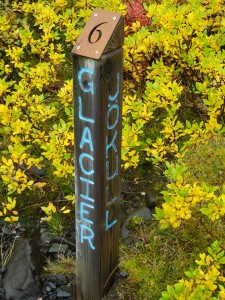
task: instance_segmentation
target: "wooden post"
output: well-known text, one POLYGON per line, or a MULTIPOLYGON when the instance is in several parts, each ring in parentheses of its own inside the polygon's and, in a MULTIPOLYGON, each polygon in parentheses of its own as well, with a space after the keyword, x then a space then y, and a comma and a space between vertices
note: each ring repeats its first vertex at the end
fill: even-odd
POLYGON ((76 203, 76 300, 100 300, 105 295, 112 284, 114 274, 118 266, 119 258, 120 207, 120 171, 121 149, 121 119, 123 52, 122 48, 124 32, 122 14, 96 9, 91 16, 73 49, 73 61, 75 128, 75 181, 76 203))

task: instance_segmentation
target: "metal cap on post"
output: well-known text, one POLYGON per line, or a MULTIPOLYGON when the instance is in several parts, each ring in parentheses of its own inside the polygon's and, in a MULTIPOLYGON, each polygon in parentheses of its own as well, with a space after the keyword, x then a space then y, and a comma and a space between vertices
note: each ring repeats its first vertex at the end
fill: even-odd
POLYGON ((122 80, 123 66, 123 52, 122 48, 124 37, 123 15, 117 13, 95 9, 78 39, 73 49, 74 105, 75 133, 75 181, 76 205, 76 300, 100 300, 107 292, 113 281, 113 276, 118 267, 119 259, 120 208, 120 171, 121 149, 122 80))

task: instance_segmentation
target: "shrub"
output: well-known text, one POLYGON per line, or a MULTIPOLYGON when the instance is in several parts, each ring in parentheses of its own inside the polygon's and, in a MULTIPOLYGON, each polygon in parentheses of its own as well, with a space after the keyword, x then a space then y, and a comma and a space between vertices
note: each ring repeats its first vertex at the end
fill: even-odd
POLYGON ((169 159, 179 157, 188 146, 205 139, 209 134, 220 133, 224 130, 223 126, 224 118, 224 30, 224 1, 210 0, 212 1, 191 0, 187 1, 161 0, 143 4, 150 22, 148 26, 142 27, 139 21, 126 28, 126 34, 124 50, 125 54, 124 69, 125 67, 123 134, 123 157, 125 168, 136 166, 144 160, 149 160, 155 163, 165 162, 169 159))
MULTIPOLYGON (((34 200, 37 205, 44 200, 46 194, 50 198, 46 201, 55 201, 56 195, 62 194, 61 201, 66 201, 74 204, 74 152, 73 148, 74 140, 72 93, 72 72, 71 51, 74 44, 93 8, 103 6, 103 1, 75 1, 66 0, 48 1, 43 0, 31 1, 26 0, 16 1, 7 1, 0 7, 0 19, 1 23, 0 34, 1 77, 0 82, 0 111, 1 115, 0 124, 0 148, 1 152, 0 165, 0 173, 2 189, 2 200, 7 199, 7 195, 13 195, 18 206, 26 206, 25 197, 20 197, 20 193, 34 200), (37 171, 46 169, 46 172, 37 171), (34 173, 30 170, 37 169, 34 173)), ((125 12, 126 6, 118 1, 104 1, 105 8, 125 12)), ((9 220, 18 218, 14 216, 9 220)), ((6 210, 3 206, 2 211, 6 210)))

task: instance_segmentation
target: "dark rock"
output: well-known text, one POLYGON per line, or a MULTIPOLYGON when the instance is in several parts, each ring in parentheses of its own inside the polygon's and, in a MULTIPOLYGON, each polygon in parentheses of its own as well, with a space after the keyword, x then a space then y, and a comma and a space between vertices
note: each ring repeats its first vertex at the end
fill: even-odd
POLYGON ((39 255, 36 253, 37 249, 33 249, 32 245, 28 239, 21 239, 16 241, 10 260, 7 267, 8 271, 3 279, 3 285, 6 291, 6 296, 11 298, 15 300, 25 300, 29 299, 36 300, 41 294, 39 286, 39 277, 38 279, 39 272, 39 268, 40 264, 39 255))
POLYGON ((49 246, 42 246, 41 248, 41 252, 45 255, 47 255, 48 254, 49 246))
POLYGON ((7 235, 14 235, 14 233, 13 233, 11 228, 7 227, 4 227, 3 232, 2 234, 7 235))
POLYGON ((38 167, 34 166, 33 166, 27 170, 29 173, 39 176, 44 176, 46 173, 46 167, 42 167, 39 169, 38 167))
POLYGON ((55 291, 57 287, 56 286, 53 282, 49 282, 48 285, 51 289, 53 291, 55 291))
POLYGON ((126 244, 129 249, 133 247, 134 244, 138 244, 140 242, 140 238, 138 236, 134 236, 130 235, 124 240, 126 244))
POLYGON ((158 196, 159 198, 160 194, 160 193, 152 188, 151 187, 147 187, 149 188, 146 188, 145 193, 145 199, 146 207, 147 205, 150 209, 154 209, 156 206, 156 201, 158 196))
POLYGON ((0 273, 3 277, 5 275, 7 271, 7 267, 3 267, 1 268, 0 269, 0 273))
POLYGON ((46 173, 46 167, 42 166, 41 168, 35 167, 37 166, 32 166, 29 168, 27 168, 27 167, 24 163, 19 165, 20 169, 27 171, 28 174, 31 175, 40 176, 44 176, 46 173))
POLYGON ((64 253, 62 254, 66 253, 67 249, 68 251, 68 245, 55 243, 53 244, 52 245, 50 249, 49 248, 49 253, 64 253))
POLYGON ((48 300, 56 300, 57 298, 58 297, 54 294, 48 294, 48 300))
POLYGON ((46 295, 48 294, 48 293, 45 288, 44 288, 42 292, 44 297, 46 295))
POLYGON ((54 236, 53 238, 52 236, 51 243, 55 243, 66 244, 74 248, 76 248, 76 241, 74 240, 72 241, 63 237, 59 236, 54 236))
POLYGON ((45 231, 41 233, 40 234, 40 241, 42 245, 49 245, 50 243, 50 239, 51 241, 52 236, 49 232, 45 231))
POLYGON ((127 272, 123 270, 121 270, 119 274, 121 276, 119 277, 126 278, 128 277, 128 272, 127 272))
POLYGON ((71 296, 71 292, 69 291, 67 287, 60 287, 62 288, 58 288, 57 296, 58 298, 69 297, 71 296))
POLYGON ((123 223, 121 229, 121 237, 125 239, 128 238, 130 231, 127 227, 128 224, 130 220, 134 217, 139 217, 147 221, 151 219, 151 213, 149 208, 145 206, 142 207, 130 213, 123 223))
POLYGON ((4 300, 6 295, 5 294, 5 289, 4 288, 0 288, 0 300, 4 300))
POLYGON ((140 208, 136 210, 132 213, 129 215, 132 217, 139 217, 147 221, 151 219, 151 213, 148 207, 140 207, 140 208))
POLYGON ((45 287, 45 291, 48 293, 52 291, 51 287, 48 285, 45 287))
POLYGON ((124 193, 129 192, 131 190, 131 186, 129 182, 122 180, 121 183, 121 192, 124 193))
POLYGON ((59 275, 61 276, 57 276, 56 283, 57 286, 60 286, 66 283, 66 276, 64 275, 59 275))
POLYGON ((126 227, 128 223, 129 222, 125 223, 126 221, 126 219, 122 225, 121 229, 121 233, 120 234, 123 239, 129 238, 128 237, 130 232, 131 231, 126 228, 126 227))
POLYGON ((51 259, 54 260, 58 260, 60 257, 60 253, 52 252, 54 253, 50 253, 51 255, 51 259))

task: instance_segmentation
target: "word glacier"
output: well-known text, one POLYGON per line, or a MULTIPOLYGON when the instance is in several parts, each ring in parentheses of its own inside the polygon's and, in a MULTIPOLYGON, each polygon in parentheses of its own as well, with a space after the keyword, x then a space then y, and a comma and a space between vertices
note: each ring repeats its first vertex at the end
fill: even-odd
MULTIPOLYGON (((103 167, 95 165, 96 155, 100 155, 97 153, 93 139, 94 130, 97 130, 95 118, 97 114, 88 109, 87 104, 87 96, 89 101, 93 101, 95 94, 95 88, 92 80, 95 76, 94 71, 88 68, 81 68, 78 72, 78 85, 82 92, 82 96, 78 96, 78 117, 81 124, 80 128, 82 128, 81 137, 79 143, 79 147, 80 151, 78 160, 79 174, 79 186, 81 187, 79 191, 79 220, 78 224, 79 228, 79 238, 81 243, 88 243, 88 245, 92 250, 96 250, 95 239, 95 223, 93 218, 95 209, 98 209, 101 199, 101 195, 99 195, 99 199, 93 196, 93 190, 95 186, 99 184, 99 179, 95 179, 96 168, 103 167)), ((119 150, 117 146, 118 142, 118 125, 120 118, 121 111, 118 102, 118 98, 120 91, 120 74, 117 72, 116 83, 116 90, 113 95, 107 95, 105 113, 106 127, 104 131, 107 135, 99 138, 104 139, 103 144, 105 148, 103 152, 103 160, 105 163, 104 172, 105 176, 104 181, 106 184, 104 193, 105 197, 105 221, 104 230, 108 230, 115 225, 118 221, 113 215, 115 204, 118 199, 118 195, 114 194, 116 189, 114 187, 119 170, 119 150)), ((104 101, 104 99, 99 99, 99 101, 104 101)), ((94 103, 89 103, 91 107, 94 103)))

